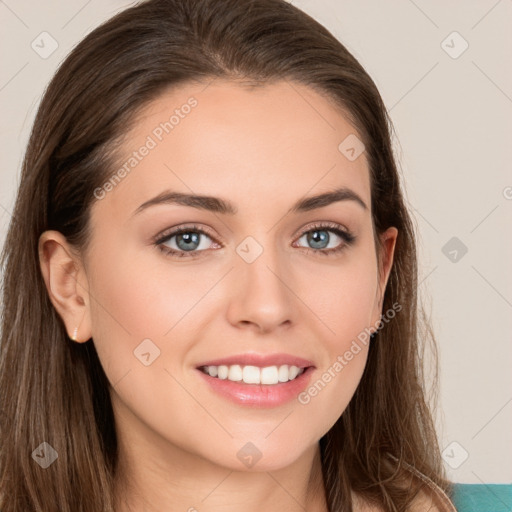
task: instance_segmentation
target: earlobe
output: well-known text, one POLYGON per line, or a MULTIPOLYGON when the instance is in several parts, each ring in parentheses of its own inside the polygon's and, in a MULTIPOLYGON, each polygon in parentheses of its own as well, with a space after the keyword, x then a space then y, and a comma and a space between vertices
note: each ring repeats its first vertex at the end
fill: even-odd
POLYGON ((40 236, 38 249, 41 270, 50 300, 65 324, 69 337, 75 341, 80 342, 87 341, 91 336, 89 309, 88 291, 82 283, 86 282, 85 274, 79 260, 72 250, 65 237, 59 231, 46 231, 40 236))

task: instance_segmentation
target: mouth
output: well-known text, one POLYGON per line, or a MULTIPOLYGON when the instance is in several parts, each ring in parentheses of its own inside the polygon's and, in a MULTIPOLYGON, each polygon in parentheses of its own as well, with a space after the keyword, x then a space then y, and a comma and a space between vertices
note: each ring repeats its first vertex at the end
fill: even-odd
POLYGON ((200 379, 215 394, 240 406, 262 408, 271 408, 280 406, 295 400, 308 384, 316 367, 312 361, 291 354, 281 353, 264 354, 253 352, 247 352, 213 360, 204 361, 195 368, 200 379))
POLYGON ((203 365, 196 368, 197 374, 202 382, 217 395, 239 406, 266 409, 278 407, 297 400, 298 396, 308 385, 315 370, 315 366, 299 367, 292 365, 287 365, 258 367, 251 365, 203 365))
POLYGON ((296 379, 312 366, 299 367, 295 365, 276 365, 261 367, 250 365, 245 365, 235 364, 233 365, 206 365, 198 367, 199 370, 212 378, 245 384, 261 385, 270 386, 288 382, 296 379))

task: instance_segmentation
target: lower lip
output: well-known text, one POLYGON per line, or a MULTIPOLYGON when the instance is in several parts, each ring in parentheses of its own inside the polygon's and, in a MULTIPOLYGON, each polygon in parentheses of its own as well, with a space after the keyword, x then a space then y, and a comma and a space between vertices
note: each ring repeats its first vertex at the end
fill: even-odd
POLYGON ((270 408, 282 405, 296 398, 307 386, 310 380, 314 367, 307 367, 303 373, 296 378, 290 381, 273 385, 253 384, 247 384, 209 376, 200 369, 195 369, 209 386, 210 385, 212 390, 231 401, 239 405, 244 405, 261 408, 270 408))

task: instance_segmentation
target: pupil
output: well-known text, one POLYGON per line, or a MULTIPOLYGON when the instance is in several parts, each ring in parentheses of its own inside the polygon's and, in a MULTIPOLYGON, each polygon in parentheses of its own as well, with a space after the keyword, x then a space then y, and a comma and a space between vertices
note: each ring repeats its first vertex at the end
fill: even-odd
POLYGON ((178 235, 177 236, 177 244, 180 248, 181 249, 186 251, 194 249, 196 249, 199 242, 199 237, 197 233, 182 233, 178 235), (184 247, 180 242, 184 241, 186 245, 187 244, 196 244, 196 246, 192 246, 192 247, 185 245, 184 247))
POLYGON ((309 236, 309 241, 313 243, 314 245, 319 243, 320 245, 321 246, 316 246, 313 248, 323 248, 326 246, 322 246, 322 243, 327 241, 328 243, 329 236, 326 231, 313 231, 310 237, 309 236))

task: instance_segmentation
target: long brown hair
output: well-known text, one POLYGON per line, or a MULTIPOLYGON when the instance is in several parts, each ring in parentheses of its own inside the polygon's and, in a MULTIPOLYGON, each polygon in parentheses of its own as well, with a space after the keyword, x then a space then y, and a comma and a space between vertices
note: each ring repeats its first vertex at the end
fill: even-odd
POLYGON ((371 206, 375 235, 394 225, 399 232, 382 308, 385 312, 398 302, 403 309, 380 330, 370 344, 367 366, 351 402, 331 430, 319 441, 326 500, 331 512, 353 511, 350 490, 390 511, 405 511, 420 486, 404 479, 409 464, 448 493, 451 485, 445 477, 430 408, 436 399, 437 365, 429 399, 424 380, 421 352, 430 343, 437 359, 433 334, 418 302, 417 257, 413 222, 406 207, 391 143, 392 125, 376 86, 360 64, 327 29, 285 0, 149 0, 123 11, 90 33, 67 57, 48 86, 36 116, 25 156, 18 193, 2 256, 3 300, 0 364, 0 439, 0 509, 4 512, 93 512, 114 510, 114 485, 117 468, 117 444, 108 383, 91 340, 78 344, 69 339, 62 321, 50 301, 39 265, 38 238, 47 229, 59 230, 78 251, 85 251, 90 239, 89 215, 95 188, 102 186, 116 168, 115 145, 128 130, 143 107, 171 87, 194 81, 207 81, 217 77, 265 83, 282 80, 304 84, 318 91, 344 111, 365 144, 371 183, 371 206), (45 469, 34 462, 32 453, 45 441, 58 452, 58 461, 45 469))

